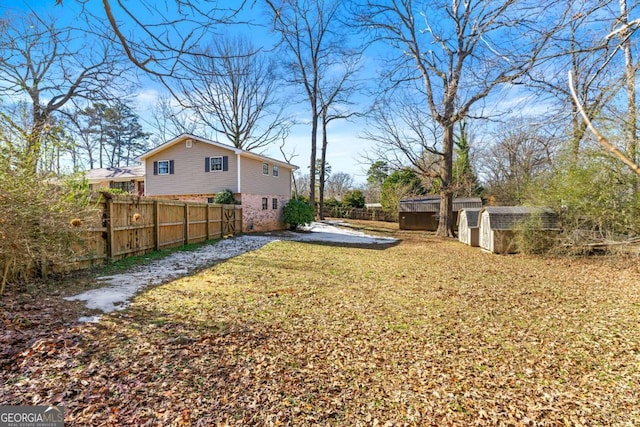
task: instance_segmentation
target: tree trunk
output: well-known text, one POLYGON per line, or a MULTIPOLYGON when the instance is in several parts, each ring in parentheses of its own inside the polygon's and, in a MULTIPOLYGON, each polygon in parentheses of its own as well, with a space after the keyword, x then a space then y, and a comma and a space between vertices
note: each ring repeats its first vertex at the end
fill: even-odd
POLYGON ((324 221, 324 195, 326 176, 326 155, 328 142, 327 137, 327 114, 326 109, 323 109, 322 118, 322 136, 321 159, 321 167, 319 183, 319 218, 324 221))
POLYGON ((453 124, 448 123, 444 126, 443 145, 443 160, 440 174, 441 184, 441 199, 439 215, 439 224, 435 235, 443 237, 454 237, 453 222, 453 198, 451 188, 451 183, 453 164, 453 135, 454 133, 453 124))
POLYGON ((315 110, 312 115, 312 127, 311 142, 310 165, 310 190, 309 203, 313 208, 315 213, 315 204, 316 166, 317 136, 318 121, 319 115, 315 110))
POLYGON ((619 0, 620 8, 620 25, 624 28, 620 31, 621 45, 625 60, 625 84, 627 92, 628 104, 627 119, 625 136, 627 140, 626 147, 626 154, 633 163, 637 163, 637 115, 635 83, 635 68, 632 55, 630 36, 631 36, 628 25, 628 14, 626 4, 626 0, 619 0))

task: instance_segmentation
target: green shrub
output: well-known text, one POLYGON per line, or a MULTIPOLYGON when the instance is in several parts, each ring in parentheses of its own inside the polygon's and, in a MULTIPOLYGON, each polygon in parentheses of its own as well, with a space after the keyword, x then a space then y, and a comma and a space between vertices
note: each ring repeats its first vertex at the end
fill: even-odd
POLYGON ((314 219, 314 211, 311 206, 303 201, 296 199, 292 199, 283 207, 284 222, 290 225, 290 229, 295 230, 298 226, 311 223, 314 219))
POLYGON ((345 207, 358 208, 365 208, 365 196, 361 190, 354 190, 346 192, 343 198, 343 204, 345 207))
POLYGON ((217 193, 214 197, 213 203, 218 204, 236 204, 236 200, 235 199, 234 194, 230 189, 226 189, 226 190, 217 193))

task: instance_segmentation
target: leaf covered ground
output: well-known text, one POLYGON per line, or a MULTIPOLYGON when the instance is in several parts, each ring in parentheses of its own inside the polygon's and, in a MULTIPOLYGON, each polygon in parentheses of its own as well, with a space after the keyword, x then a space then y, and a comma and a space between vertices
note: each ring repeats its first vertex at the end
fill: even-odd
POLYGON ((216 426, 340 425, 508 426, 631 426, 640 425, 640 265, 638 257, 549 258, 532 256, 497 256, 422 232, 393 232, 402 242, 392 246, 359 247, 280 241, 224 262, 199 273, 142 292, 128 309, 105 316, 96 324, 77 324, 56 311, 64 306, 53 298, 43 308, 29 311, 29 302, 6 299, 0 307, 5 328, 0 371, 0 405, 65 404, 66 426, 216 426))

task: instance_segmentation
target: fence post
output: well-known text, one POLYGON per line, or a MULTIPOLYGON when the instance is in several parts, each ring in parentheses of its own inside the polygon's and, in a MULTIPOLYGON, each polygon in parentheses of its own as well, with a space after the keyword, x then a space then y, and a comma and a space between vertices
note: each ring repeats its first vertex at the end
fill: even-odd
POLYGON ((114 249, 114 233, 113 202, 111 198, 107 198, 105 206, 107 213, 107 219, 106 223, 107 229, 107 257, 110 261, 113 259, 114 249))
POLYGON ((153 200, 154 208, 154 248, 157 252, 160 248, 160 215, 159 204, 158 200, 153 200))
POLYGON ((185 245, 189 244, 189 205, 186 201, 184 205, 183 236, 183 244, 185 245))
POLYGON ((210 240, 209 223, 210 217, 209 212, 210 210, 209 205, 207 202, 205 213, 205 225, 206 223, 205 232, 205 237, 206 241, 210 240))

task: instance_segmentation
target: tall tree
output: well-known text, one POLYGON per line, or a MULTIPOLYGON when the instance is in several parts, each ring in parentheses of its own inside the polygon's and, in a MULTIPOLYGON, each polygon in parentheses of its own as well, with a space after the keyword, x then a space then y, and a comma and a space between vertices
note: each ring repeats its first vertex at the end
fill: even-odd
POLYGON ((10 115, 3 114, 7 126, 12 128, 23 144, 17 155, 22 166, 34 172, 38 170, 43 147, 50 134, 52 116, 62 111, 64 107, 74 101, 102 99, 107 98, 109 89, 116 86, 127 87, 119 80, 124 71, 108 43, 91 39, 88 33, 69 28, 59 28, 54 22, 32 15, 10 17, 5 29, 0 35, 0 97, 27 99, 29 119, 22 124, 12 120, 10 115))
POLYGON ((551 42, 544 48, 544 54, 549 60, 539 62, 528 74, 528 78, 525 82, 537 92, 537 103, 546 105, 548 121, 567 128, 568 147, 574 166, 580 159, 580 153, 583 143, 588 136, 586 123, 579 114, 566 81, 566 71, 570 70, 577 79, 576 91, 581 102, 588 106, 585 110, 591 120, 601 117, 607 104, 616 97, 623 82, 608 65, 615 61, 616 47, 604 38, 615 21, 615 15, 612 11, 613 0, 568 0, 564 6, 558 6, 559 28, 551 37, 551 42))
MULTIPOLYGON (((357 70, 357 60, 354 60, 354 51, 347 48, 350 44, 344 31, 344 27, 340 19, 344 9, 344 3, 336 0, 265 0, 267 7, 272 14, 273 29, 280 37, 280 44, 291 58, 286 64, 292 83, 300 86, 308 103, 311 117, 310 182, 310 203, 314 204, 316 193, 316 168, 318 127, 321 120, 326 125, 330 120, 330 109, 342 99, 347 90, 345 84, 357 70)), ((323 136, 323 146, 327 140, 323 136)))
POLYGON ((194 113, 202 123, 226 137, 233 146, 250 151, 262 148, 280 139, 285 127, 281 113, 282 107, 277 108, 278 78, 276 74, 276 63, 246 38, 239 37, 233 38, 220 37, 216 39, 203 55, 194 57, 188 64, 191 78, 183 78, 179 80, 180 92, 176 98, 182 106, 194 113))
POLYGON ((99 102, 80 111, 77 115, 76 123, 78 127, 83 150, 87 157, 91 169, 96 165, 101 168, 106 167, 116 167, 129 166, 134 158, 146 151, 149 134, 144 132, 137 116, 129 105, 122 101, 118 101, 110 105, 99 102), (94 160, 97 155, 97 162, 94 160))
POLYGON ((361 5, 359 16, 363 25, 371 31, 376 39, 387 42, 398 54, 387 74, 394 86, 414 83, 412 89, 425 103, 431 115, 442 131, 442 162, 439 177, 442 184, 440 217, 437 235, 453 237, 452 193, 452 168, 455 124, 470 115, 472 107, 489 96, 496 87, 518 81, 534 62, 548 37, 548 33, 537 30, 546 27, 544 7, 532 2, 512 0, 497 2, 489 0, 476 0, 424 1, 400 0, 389 2, 366 0, 361 5))

